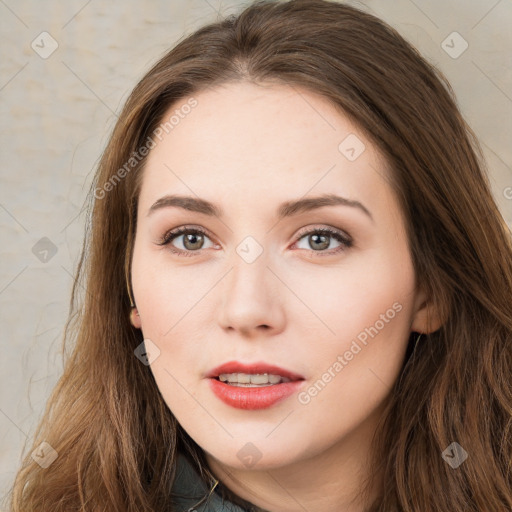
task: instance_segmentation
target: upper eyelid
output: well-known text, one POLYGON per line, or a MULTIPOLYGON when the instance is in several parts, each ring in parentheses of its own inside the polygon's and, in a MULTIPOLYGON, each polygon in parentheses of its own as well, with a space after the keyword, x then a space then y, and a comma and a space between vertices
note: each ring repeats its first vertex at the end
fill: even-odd
POLYGON ((192 225, 183 225, 185 226, 180 226, 166 231, 159 239, 159 245, 164 245, 165 243, 170 243, 171 239, 167 242, 165 241, 170 238, 175 239, 189 232, 198 232, 205 235, 209 238, 213 238, 205 228, 200 227, 192 225))
POLYGON ((320 232, 325 231, 329 233, 336 234, 346 238, 353 239, 346 231, 336 228, 329 226, 324 225, 322 226, 317 226, 301 228, 297 233, 296 237, 302 238, 303 236, 312 232, 320 232))

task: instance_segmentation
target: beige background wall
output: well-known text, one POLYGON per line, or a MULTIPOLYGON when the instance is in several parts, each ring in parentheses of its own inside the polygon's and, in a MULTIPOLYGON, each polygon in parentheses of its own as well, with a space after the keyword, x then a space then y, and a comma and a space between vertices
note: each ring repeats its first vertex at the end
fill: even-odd
MULTIPOLYGON (((180 37, 218 16, 236 12, 247 2, 211 0, 129 0, 110 2, 79 0, 66 1, 0 0, 1 59, 0 63, 1 155, 0 226, 1 245, 0 300, 2 356, 0 362, 0 496, 6 491, 18 465, 24 441, 31 436, 49 393, 63 369, 58 351, 66 317, 72 277, 81 244, 84 222, 80 210, 97 161, 120 108, 138 79, 180 37)), ((457 94, 461 110, 481 140, 490 166, 493 191, 508 225, 512 228, 512 36, 512 2, 508 0, 366 0, 354 3, 390 22, 448 76, 457 94)))

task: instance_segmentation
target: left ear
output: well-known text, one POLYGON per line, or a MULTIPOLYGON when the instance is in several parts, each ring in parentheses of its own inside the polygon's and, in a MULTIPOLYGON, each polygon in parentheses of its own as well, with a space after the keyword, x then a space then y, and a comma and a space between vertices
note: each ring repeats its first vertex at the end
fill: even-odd
POLYGON ((440 314, 437 307, 433 303, 426 300, 426 295, 423 290, 419 290, 416 297, 411 327, 411 331, 421 333, 428 334, 437 330, 443 325, 444 321, 440 314))

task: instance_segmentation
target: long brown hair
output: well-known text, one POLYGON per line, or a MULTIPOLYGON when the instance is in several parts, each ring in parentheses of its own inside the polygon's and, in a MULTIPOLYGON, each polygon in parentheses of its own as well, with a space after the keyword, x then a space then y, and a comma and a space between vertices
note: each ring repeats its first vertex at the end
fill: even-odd
POLYGON ((386 157, 406 224, 409 246, 418 282, 444 320, 442 327, 415 343, 412 334, 402 372, 392 390, 383 420, 374 440, 374 461, 368 483, 377 474, 384 475, 383 492, 368 511, 499 512, 512 509, 512 239, 492 196, 479 143, 458 110, 452 89, 444 77, 393 29, 375 17, 347 5, 321 0, 297 0, 288 2, 262 1, 248 6, 241 14, 210 24, 183 39, 156 64, 137 85, 125 105, 100 162, 89 196, 90 216, 72 295, 64 342, 71 351, 62 376, 50 398, 29 453, 45 440, 60 454, 48 468, 42 470, 27 453, 12 489, 12 512, 73 511, 144 512, 170 510, 169 499, 179 450, 192 456, 206 481, 211 476, 198 445, 183 431, 162 398, 149 368, 134 357, 134 349, 142 342, 142 334, 129 324, 130 303, 126 285, 133 245, 138 195, 145 158, 128 163, 151 138, 169 107, 178 100, 227 81, 273 82, 306 88, 325 97, 351 118, 386 157), (456 441, 469 455, 455 470, 441 454, 456 441))

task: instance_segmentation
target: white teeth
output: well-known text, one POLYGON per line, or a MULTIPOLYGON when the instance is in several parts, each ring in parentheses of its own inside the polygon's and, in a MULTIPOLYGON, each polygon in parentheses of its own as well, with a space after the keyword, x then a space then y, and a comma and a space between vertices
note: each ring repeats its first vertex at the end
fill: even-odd
POLYGON ((268 374, 257 374, 255 375, 250 375, 250 379, 252 384, 268 384, 269 382, 268 374))
POLYGON ((270 375, 269 374, 268 379, 271 384, 276 384, 280 382, 281 381, 281 377, 277 375, 270 375))
POLYGON ((235 376, 235 380, 230 380, 230 382, 237 382, 241 384, 245 384, 256 383, 252 381, 251 375, 247 374, 240 373, 238 374, 232 374, 235 376))
POLYGON ((252 387, 271 384, 272 385, 284 382, 290 382, 290 379, 278 375, 266 373, 262 374, 231 373, 231 374, 219 374, 219 380, 223 382, 227 382, 234 385, 245 385, 248 387, 252 387))

